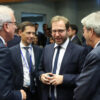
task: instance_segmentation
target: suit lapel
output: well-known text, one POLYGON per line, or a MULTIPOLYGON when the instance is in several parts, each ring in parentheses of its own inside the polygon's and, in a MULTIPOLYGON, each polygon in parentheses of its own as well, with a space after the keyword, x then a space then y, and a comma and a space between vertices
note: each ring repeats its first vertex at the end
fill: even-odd
POLYGON ((15 60, 17 60, 20 67, 21 72, 23 73, 23 69, 21 56, 21 52, 20 45, 16 45, 19 47, 16 48, 16 52, 17 58, 16 56, 17 59, 15 60))
POLYGON ((4 43, 3 42, 0 38, 0 43, 4 43))
POLYGON ((35 63, 35 69, 37 69, 36 65, 37 66, 38 57, 38 53, 39 53, 37 48, 33 45, 33 51, 35 63))
POLYGON ((75 34, 75 36, 72 40, 72 41, 76 41, 77 40, 77 36, 75 34))
POLYGON ((59 74, 63 73, 63 72, 65 68, 66 67, 68 66, 65 66, 67 61, 68 63, 69 61, 69 59, 71 56, 72 49, 71 42, 69 42, 68 47, 66 49, 62 62, 59 74))
POLYGON ((96 46, 100 46, 100 42, 99 44, 96 46))
POLYGON ((49 49, 49 53, 48 51, 49 55, 49 59, 50 57, 49 61, 49 65, 48 63, 49 67, 49 72, 53 71, 52 70, 52 64, 54 52, 54 45, 53 43, 49 49))

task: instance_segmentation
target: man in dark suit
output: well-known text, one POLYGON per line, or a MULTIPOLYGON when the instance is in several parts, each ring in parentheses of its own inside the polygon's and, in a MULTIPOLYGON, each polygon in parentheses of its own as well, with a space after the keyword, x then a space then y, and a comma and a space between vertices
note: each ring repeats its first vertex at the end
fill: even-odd
POLYGON ((20 38, 17 34, 14 34, 14 38, 11 40, 7 42, 7 47, 9 47, 9 48, 15 45, 19 44, 21 39, 20 38))
POLYGON ((62 16, 56 16, 51 19, 52 26, 52 35, 54 39, 55 43, 56 44, 51 44, 46 46, 44 49, 43 54, 40 65, 38 71, 38 75, 42 83, 42 85, 41 100, 73 100, 73 90, 75 87, 75 80, 78 75, 79 74, 81 70, 81 66, 83 63, 85 55, 84 54, 84 48, 78 45, 74 44, 70 41, 69 42, 69 38, 67 38, 67 31, 69 22, 68 19, 62 16), (56 56, 60 55, 59 56, 59 57, 56 56), (59 50, 59 54, 58 52, 59 50))
POLYGON ((81 73, 77 80, 77 86, 74 92, 75 93, 74 95, 74 99, 77 100, 100 100, 100 11, 96 12, 90 14, 84 18, 83 18, 81 22, 83 25, 83 29, 84 33, 83 36, 84 36, 86 40, 86 44, 92 47, 93 49, 87 56, 85 60, 83 68, 81 73))
POLYGON ((69 27, 68 31, 68 35, 72 42, 77 44, 81 45, 81 42, 77 35, 78 31, 78 27, 75 25, 74 24, 70 24, 69 27))
POLYGON ((35 33, 35 26, 30 22, 26 22, 28 21, 21 23, 20 33, 19 35, 21 36, 21 40, 20 44, 17 45, 11 48, 10 48, 13 61, 14 71, 14 81, 15 89, 24 89, 26 93, 27 99, 25 100, 38 100, 37 89, 37 85, 38 85, 36 81, 36 76, 37 68, 39 64, 42 52, 41 48, 37 47, 39 46, 32 45, 33 40, 35 33), (27 48, 28 50, 29 57, 27 60, 27 48))
POLYGON ((82 35, 82 46, 85 47, 86 51, 87 49, 87 55, 93 48, 92 47, 86 44, 86 41, 84 37, 82 35))
POLYGON ((43 32, 38 32, 38 45, 43 46, 41 47, 45 47, 47 39, 46 35, 46 31, 48 27, 48 25, 47 24, 43 24, 43 32))
POLYGON ((20 89, 21 90, 17 89, 19 90, 14 89, 13 80, 13 68, 11 56, 9 49, 6 46, 7 42, 12 39, 13 39, 15 30, 17 28, 15 22, 16 24, 16 20, 14 16, 14 12, 10 7, 2 5, 0 5, 0 100, 25 100, 26 98, 26 96, 25 91, 20 89), (21 96, 22 94, 23 96, 23 97, 21 96))

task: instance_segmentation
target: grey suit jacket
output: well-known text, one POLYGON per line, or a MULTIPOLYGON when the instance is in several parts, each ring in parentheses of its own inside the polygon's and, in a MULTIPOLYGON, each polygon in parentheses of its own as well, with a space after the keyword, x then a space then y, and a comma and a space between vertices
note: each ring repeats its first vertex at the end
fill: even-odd
MULTIPOLYGON (((85 56, 85 49, 82 47, 78 45, 74 44, 71 42, 69 42, 68 46, 65 52, 62 62, 60 71, 60 75, 63 75, 64 76, 63 83, 63 84, 57 86, 57 100, 73 100, 73 90, 75 87, 75 80, 79 73, 80 73, 82 64, 83 64, 85 56)), ((51 44, 49 45, 44 48, 43 55, 41 61, 40 66, 38 70, 38 76, 39 76, 44 73, 51 72, 52 66, 52 62, 54 51, 54 44, 51 44)), ((48 100, 49 94, 49 85, 42 84, 42 93, 41 93, 42 95, 41 100, 48 100)))
POLYGON ((80 75, 77 79, 77 86, 75 90, 74 91, 74 99, 77 100, 100 100, 100 47, 99 45, 91 51, 87 56, 85 60, 85 62, 83 68, 83 69, 80 75))

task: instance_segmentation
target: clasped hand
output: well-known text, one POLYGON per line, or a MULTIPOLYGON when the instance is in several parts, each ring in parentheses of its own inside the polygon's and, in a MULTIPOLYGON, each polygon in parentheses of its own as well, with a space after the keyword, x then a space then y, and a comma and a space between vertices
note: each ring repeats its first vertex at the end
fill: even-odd
POLYGON ((58 85, 62 84, 63 80, 63 75, 59 75, 50 73, 46 73, 41 75, 41 79, 42 83, 49 85, 58 85))

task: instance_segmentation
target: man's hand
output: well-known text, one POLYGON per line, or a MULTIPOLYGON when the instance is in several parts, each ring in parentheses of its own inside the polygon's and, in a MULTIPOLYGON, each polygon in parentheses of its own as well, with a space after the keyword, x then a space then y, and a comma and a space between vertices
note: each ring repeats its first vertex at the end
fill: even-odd
POLYGON ((62 84, 63 80, 63 75, 59 75, 53 74, 52 78, 49 83, 53 85, 58 85, 62 84))
POLYGON ((51 73, 44 73, 46 74, 42 74, 40 80, 41 78, 41 81, 45 84, 50 85, 50 81, 52 78, 53 74, 51 73))
POLYGON ((22 95, 22 100, 26 100, 26 92, 25 91, 21 89, 20 91, 22 95))

